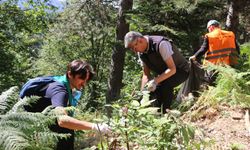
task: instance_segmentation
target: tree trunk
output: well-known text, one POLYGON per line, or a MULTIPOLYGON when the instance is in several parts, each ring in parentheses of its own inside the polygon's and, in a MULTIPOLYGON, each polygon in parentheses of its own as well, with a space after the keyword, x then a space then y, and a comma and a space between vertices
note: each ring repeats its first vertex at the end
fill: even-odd
MULTIPOLYGON (((120 95, 120 91, 122 87, 123 70, 124 66, 125 56, 125 49, 123 43, 124 38, 125 34, 129 31, 129 25, 130 24, 126 23, 124 12, 132 9, 133 1, 134 0, 120 0, 118 16, 118 20, 116 30, 116 43, 113 50, 112 55, 112 57, 110 69, 110 75, 108 83, 108 90, 106 98, 106 103, 109 104, 113 101, 117 100, 118 99, 120 95)), ((108 115, 110 112, 111 111, 108 111, 108 115)))
POLYGON ((230 31, 233 31, 236 35, 236 37, 238 33, 239 19, 239 13, 241 8, 241 4, 242 0, 229 0, 228 11, 226 23, 226 29, 230 31))

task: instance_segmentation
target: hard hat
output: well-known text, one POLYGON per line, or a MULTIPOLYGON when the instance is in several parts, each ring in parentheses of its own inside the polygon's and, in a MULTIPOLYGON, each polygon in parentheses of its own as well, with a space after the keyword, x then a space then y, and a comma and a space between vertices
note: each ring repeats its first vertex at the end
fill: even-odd
POLYGON ((207 30, 211 25, 215 25, 219 26, 221 24, 216 20, 210 20, 207 24, 207 30))

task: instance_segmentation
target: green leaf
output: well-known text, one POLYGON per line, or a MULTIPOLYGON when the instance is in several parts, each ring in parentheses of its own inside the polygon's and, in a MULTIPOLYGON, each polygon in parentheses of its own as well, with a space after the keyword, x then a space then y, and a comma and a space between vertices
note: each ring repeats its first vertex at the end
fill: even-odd
POLYGON ((185 145, 188 145, 189 140, 189 136, 186 128, 184 127, 181 128, 181 133, 182 133, 185 145))
POLYGON ((158 112, 159 108, 157 107, 148 107, 150 108, 146 108, 140 109, 139 110, 138 109, 139 115, 146 114, 160 114, 158 112))
POLYGON ((140 103, 138 101, 134 100, 132 100, 130 104, 131 104, 131 106, 135 107, 139 107, 140 105, 140 103))
POLYGON ((141 107, 146 107, 151 105, 155 100, 149 100, 151 101, 142 99, 140 103, 141 105, 141 107))

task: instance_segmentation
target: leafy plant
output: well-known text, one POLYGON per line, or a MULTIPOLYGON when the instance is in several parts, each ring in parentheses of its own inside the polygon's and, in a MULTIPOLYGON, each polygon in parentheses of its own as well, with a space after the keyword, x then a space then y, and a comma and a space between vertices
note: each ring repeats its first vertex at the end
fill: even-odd
POLYGON ((193 149, 198 149, 202 146, 201 141, 195 141, 194 138, 195 128, 182 122, 178 117, 180 116, 180 112, 176 111, 172 111, 165 115, 163 115, 158 112, 158 108, 150 107, 153 100, 149 100, 149 93, 144 91, 143 96, 140 102, 136 101, 137 97, 135 96, 136 99, 126 99, 127 103, 120 102, 111 106, 114 108, 112 118, 110 121, 114 131, 114 135, 112 135, 112 138, 109 144, 106 144, 106 147, 110 149, 117 149, 121 148, 132 149, 136 148, 139 149, 193 149), (118 105, 122 103, 123 106, 118 105))
POLYGON ((232 144, 231 145, 231 150, 241 150, 246 149, 246 146, 238 143, 234 143, 232 144))
POLYGON ((250 43, 246 43, 240 46, 240 53, 241 53, 239 61, 239 66, 238 64, 237 69, 242 70, 240 71, 245 71, 249 70, 250 66, 250 43))
POLYGON ((250 107, 250 80, 249 76, 250 72, 249 71, 243 72, 239 72, 233 68, 229 67, 230 66, 226 67, 216 65, 212 65, 207 69, 215 70, 218 72, 218 76, 216 82, 216 86, 210 86, 205 90, 201 94, 194 106, 190 109, 192 110, 196 110, 192 112, 193 119, 203 115, 205 109, 213 107, 216 108, 219 104, 224 103, 226 103, 232 106, 238 105, 242 107, 242 108, 249 107, 250 107))
MULTIPOLYGON (((32 61, 37 58, 37 52, 43 40, 43 36, 46 32, 48 28, 48 23, 50 18, 49 11, 52 15, 51 7, 47 5, 39 0, 32 0, 26 1, 25 7, 19 7, 23 1, 13 0, 5 0, 0 2, 0 50, 0 78, 1 76, 0 85, 0 91, 1 93, 12 86, 19 86, 27 77, 31 76, 31 72, 28 70, 32 65, 32 61)), ((46 2, 47 0, 43 1, 46 2)))
POLYGON ((17 87, 11 87, 8 91, 4 92, 0 95, 0 113, 1 111, 0 120, 0 149, 9 150, 23 150, 21 149, 30 150, 47 150, 51 149, 52 150, 56 143, 59 138, 65 138, 68 136, 65 134, 60 134, 50 131, 49 126, 56 122, 56 115, 48 115, 51 114, 46 111, 50 111, 49 107, 44 113, 36 113, 26 112, 23 110, 23 106, 28 104, 31 102, 35 102, 39 97, 35 97, 25 98, 19 101, 18 96, 17 87), (15 104, 13 103, 18 102, 15 104))

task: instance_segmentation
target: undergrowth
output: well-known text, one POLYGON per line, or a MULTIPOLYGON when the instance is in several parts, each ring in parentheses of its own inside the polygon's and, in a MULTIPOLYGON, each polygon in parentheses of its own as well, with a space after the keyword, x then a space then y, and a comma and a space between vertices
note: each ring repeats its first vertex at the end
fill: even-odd
POLYGON ((219 73, 218 74, 216 81, 215 80, 216 84, 215 86, 207 86, 207 89, 200 93, 200 95, 197 99, 197 100, 192 107, 189 112, 191 115, 189 114, 192 120, 198 119, 201 116, 203 116, 204 110, 209 108, 213 108, 217 109, 218 106, 224 103, 225 103, 230 106, 235 106, 243 108, 249 108, 250 106, 250 71, 242 72, 240 72, 237 70, 228 66, 226 67, 215 65, 211 65, 207 68, 210 70, 214 70, 219 73))
POLYGON ((49 126, 55 123, 56 115, 48 112, 52 109, 47 109, 42 113, 37 113, 25 112, 22 106, 29 104, 36 101, 38 97, 23 98, 21 101, 18 97, 19 90, 17 87, 13 87, 8 90, 0 95, 0 113, 1 111, 0 120, 0 150, 53 150, 57 140, 60 138, 65 138, 68 136, 65 134, 61 134, 55 133, 50 131, 49 126))
POLYGON ((194 137, 195 133, 198 129, 190 125, 185 123, 180 120, 180 112, 176 110, 177 111, 172 111, 164 115, 158 112, 158 108, 150 107, 153 100, 149 100, 149 93, 144 92, 143 97, 139 102, 137 93, 136 95, 129 97, 129 96, 115 104, 112 105, 113 111, 112 118, 109 119, 109 123, 112 128, 113 132, 112 134, 106 137, 102 137, 101 144, 88 149, 95 149, 95 148, 112 150, 119 149, 125 149, 129 150, 136 149, 140 150, 145 149, 157 150, 172 149, 184 149, 188 150, 199 149, 203 148, 209 145, 208 141, 203 140, 203 136, 195 140, 194 137))

